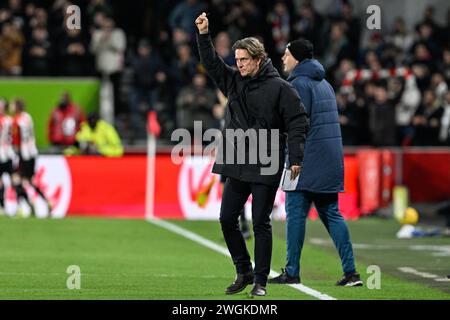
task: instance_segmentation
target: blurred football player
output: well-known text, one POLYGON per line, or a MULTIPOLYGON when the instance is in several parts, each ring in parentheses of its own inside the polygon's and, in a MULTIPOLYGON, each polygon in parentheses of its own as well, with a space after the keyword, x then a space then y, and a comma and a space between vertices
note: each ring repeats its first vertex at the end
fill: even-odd
POLYGON ((25 188, 29 186, 33 188, 37 193, 46 203, 48 207, 48 212, 51 216, 51 205, 39 187, 32 181, 35 173, 35 164, 38 153, 35 140, 33 120, 30 115, 25 110, 25 104, 23 100, 18 99, 12 101, 10 105, 10 110, 13 117, 12 128, 12 139, 14 149, 18 156, 19 160, 17 169, 13 174, 12 183, 17 195, 18 203, 20 199, 24 199, 30 207, 32 215, 35 215, 35 209, 28 196, 25 188))

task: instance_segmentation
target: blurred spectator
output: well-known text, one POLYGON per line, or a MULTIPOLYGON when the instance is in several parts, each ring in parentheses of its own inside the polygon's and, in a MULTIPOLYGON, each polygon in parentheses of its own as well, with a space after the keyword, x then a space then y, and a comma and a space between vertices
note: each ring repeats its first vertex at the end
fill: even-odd
POLYGON ((60 65, 61 74, 65 76, 86 76, 90 74, 89 61, 89 48, 88 43, 79 29, 74 29, 72 30, 66 29, 66 31, 62 38, 60 42, 60 49, 61 67, 60 65))
MULTIPOLYGON (((28 12, 32 15, 30 15, 30 19, 28 25, 28 26, 31 30, 37 27, 45 27, 45 28, 49 27, 48 19, 48 15, 47 11, 43 8, 42 7, 38 7, 33 10, 28 12)), ((58 28, 62 28, 62 24, 60 24, 58 28)), ((59 29, 55 30, 52 31, 56 32, 60 30, 59 29)), ((28 7, 27 6, 28 10, 32 10, 28 7)))
POLYGON ((445 100, 443 106, 444 109, 443 114, 441 120, 441 126, 439 135, 439 139, 442 145, 450 146, 450 91, 446 91, 448 92, 445 95, 445 100))
POLYGON ((35 14, 36 6, 34 3, 30 2, 29 2, 27 3, 26 3, 23 16, 24 20, 24 24, 22 30, 26 38, 29 38, 31 35, 32 29, 31 31, 30 22, 35 14))
POLYGON ((438 100, 440 105, 443 105, 445 100, 445 94, 446 94, 448 90, 448 86, 446 82, 445 81, 444 77, 441 73, 437 72, 432 75, 431 79, 430 90, 431 88, 434 92, 438 100))
MULTIPOLYGON (((174 28, 172 31, 172 43, 174 47, 178 47, 180 45, 187 44, 189 45, 191 40, 189 34, 182 29, 180 28, 174 28)), ((172 53, 172 58, 173 56, 173 51, 172 53)))
POLYGON ((433 5, 428 5, 425 9, 423 15, 423 19, 415 26, 416 30, 419 30, 420 26, 424 24, 426 24, 430 25, 433 30, 440 31, 440 26, 436 23, 434 15, 435 13, 435 9, 433 5))
POLYGON ((388 98, 387 86, 381 81, 375 85, 374 94, 374 101, 369 104, 369 128, 372 140, 372 145, 377 146, 392 146, 396 145, 396 133, 395 112, 395 108, 391 101, 388 98))
POLYGON ((174 47, 172 42, 168 31, 162 29, 159 33, 159 36, 156 42, 155 46, 157 47, 162 59, 166 64, 170 63, 173 57, 174 51, 174 47))
POLYGON ((24 55, 25 59, 24 64, 24 74, 34 76, 48 76, 51 72, 51 64, 53 57, 53 50, 49 35, 46 28, 42 26, 37 26, 32 32, 31 40, 26 45, 24 55))
POLYGON ((446 47, 450 44, 450 7, 448 8, 447 9, 446 21, 446 25, 442 30, 442 36, 441 38, 442 44, 445 48, 446 47))
POLYGON ((229 13, 229 6, 230 0, 210 0, 208 6, 207 11, 209 15, 210 20, 215 22, 213 26, 210 26, 212 34, 216 34, 220 32, 226 31, 226 26, 224 17, 229 13))
POLYGON ((404 18, 398 17, 394 20, 392 31, 387 35, 386 39, 387 43, 391 44, 403 52, 407 52, 411 47, 413 43, 414 39, 412 33, 408 32, 405 25, 404 18))
POLYGON ((12 22, 8 21, 3 24, 0 37, 0 73, 4 75, 20 75, 22 72, 22 52, 25 41, 25 39, 22 33, 18 27, 12 22))
POLYGON ((146 40, 140 40, 137 50, 137 55, 132 58, 131 65, 133 70, 134 78, 130 94, 130 107, 131 127, 133 128, 132 139, 137 138, 145 138, 146 134, 145 127, 147 112, 155 110, 155 106, 158 100, 158 84, 167 81, 166 69, 159 55, 146 40))
POLYGON ((442 106, 440 106, 439 101, 432 89, 427 89, 424 93, 421 105, 418 108, 413 118, 412 123, 414 130, 413 145, 420 146, 430 145, 435 146, 439 145, 439 136, 441 120, 444 110, 442 106))
POLYGON ((227 31, 230 36, 232 44, 239 39, 244 37, 251 36, 258 36, 262 35, 265 31, 263 27, 262 20, 266 16, 263 16, 258 8, 252 0, 244 0, 232 2, 228 14, 224 17, 224 21, 227 26, 227 31))
POLYGON ((355 69, 355 65, 353 61, 349 59, 343 59, 339 64, 339 65, 334 74, 331 78, 333 78, 331 82, 333 86, 333 87, 338 88, 342 85, 344 79, 345 79, 348 72, 355 69))
POLYGON ((369 55, 374 55, 368 59, 372 59, 376 57, 376 61, 377 59, 380 64, 380 59, 385 48, 384 44, 384 40, 380 32, 376 31, 377 32, 372 32, 367 42, 359 52, 358 61, 358 65, 362 65, 366 68, 371 68, 369 61, 367 61, 369 55))
POLYGON ((331 27, 330 38, 327 46, 324 51, 325 52, 323 58, 324 66, 327 72, 333 72, 334 70, 339 64, 342 59, 349 58, 351 57, 349 42, 345 34, 344 29, 342 23, 333 23, 331 27))
POLYGON ((95 19, 97 14, 100 13, 107 16, 112 16, 113 13, 111 7, 107 4, 105 0, 90 0, 86 10, 88 19, 90 25, 94 25, 96 23, 95 19))
POLYGON ((225 63, 231 66, 235 66, 235 60, 234 53, 231 49, 231 42, 229 37, 227 33, 225 32, 219 32, 215 38, 215 41, 214 46, 218 55, 222 58, 225 63))
POLYGON ((177 100, 177 110, 178 126, 189 130, 194 133, 194 121, 201 121, 204 130, 215 126, 215 120, 212 111, 216 101, 216 94, 214 90, 206 86, 207 80, 204 74, 197 73, 193 78, 191 85, 183 89, 179 94, 177 100))
POLYGON ((116 27, 113 19, 108 17, 103 20, 102 23, 101 28, 93 33, 91 45, 91 49, 96 55, 98 72, 104 75, 112 75, 116 73, 120 73, 122 71, 123 67, 124 52, 126 48, 126 37, 122 29, 116 27))
POLYGON ((23 13, 22 1, 20 0, 9 0, 8 3, 8 9, 10 10, 13 23, 20 29, 22 29, 24 24, 23 13))
POLYGON ((315 54, 319 56, 322 54, 323 48, 324 43, 323 42, 322 36, 324 24, 322 16, 316 11, 310 2, 306 2, 302 4, 302 5, 296 15, 292 21, 292 31, 291 38, 293 39, 304 38, 309 40, 312 42, 315 49, 315 54))
POLYGON ((100 119, 98 113, 94 112, 88 115, 88 119, 81 124, 81 129, 76 135, 76 139, 78 143, 80 152, 81 154, 96 155, 100 155, 110 157, 118 157, 123 155, 123 147, 119 136, 114 127, 103 120, 100 119))
POLYGON ((92 37, 93 33, 97 30, 99 30, 102 28, 104 20, 108 17, 107 16, 104 11, 97 11, 99 12, 95 12, 93 17, 92 18, 92 22, 89 27, 89 32, 92 37))
POLYGON ((353 15, 353 5, 348 1, 343 1, 342 7, 341 18, 345 25, 345 32, 350 43, 352 43, 353 52, 351 52, 351 57, 356 58, 357 51, 359 47, 360 41, 361 31, 361 27, 359 19, 353 15))
POLYGON ((439 44, 439 40, 435 34, 437 33, 436 29, 429 23, 423 23, 418 26, 417 35, 417 39, 413 46, 413 51, 416 45, 421 44, 425 45, 433 58, 437 58, 440 54, 439 44))
POLYGON ((225 16, 223 17, 223 21, 226 27, 226 31, 229 35, 232 43, 243 37, 243 32, 240 25, 246 22, 242 22, 243 18, 243 13, 239 2, 231 2, 229 9, 225 16))
POLYGON ((358 109, 359 119, 360 125, 359 123, 358 145, 371 145, 371 138, 369 126, 369 105, 373 103, 375 99, 375 85, 373 81, 368 81, 357 84, 354 89, 355 95, 355 104, 358 109))
POLYGON ((45 13, 49 15, 48 22, 49 28, 52 30, 51 33, 54 31, 56 33, 60 32, 62 27, 63 27, 66 14, 66 9, 69 5, 73 4, 68 0, 55 0, 50 7, 47 8, 48 11, 45 13))
POLYGON ((430 84, 431 78, 431 74, 435 69, 435 65, 432 57, 427 47, 423 44, 418 44, 415 48, 414 52, 414 56, 411 68, 416 80, 418 86, 421 91, 422 92, 426 90, 430 84))
POLYGON ((114 104, 116 114, 124 111, 121 101, 119 88, 124 65, 124 54, 126 47, 126 39, 124 31, 121 29, 116 27, 113 19, 107 16, 102 22, 101 29, 94 31, 91 42, 91 50, 96 56, 96 64, 97 70, 103 77, 107 76, 112 81, 114 93, 114 104))
POLYGON ((179 28, 183 30, 193 39, 196 30, 194 22, 196 18, 203 10, 204 6, 202 2, 197 0, 184 0, 176 5, 172 11, 169 16, 169 25, 172 30, 179 28))
POLYGON ((445 48, 443 52, 441 65, 439 69, 443 74, 445 79, 448 86, 450 86, 450 48, 445 48))
POLYGON ((242 29, 243 35, 244 37, 253 36, 262 36, 264 32, 263 26, 261 23, 265 16, 262 15, 260 9, 256 5, 254 0, 242 0, 240 3, 241 11, 242 15, 238 22, 239 27, 242 29))
POLYGON ((275 50, 279 56, 283 55, 285 49, 290 37, 290 27, 291 21, 290 14, 288 11, 287 5, 282 1, 275 1, 272 11, 270 11, 267 17, 267 20, 271 27, 272 39, 274 43, 275 50))
POLYGON ((366 52, 364 61, 362 67, 374 71, 378 71, 382 69, 382 66, 379 58, 375 51, 371 50, 366 52))
POLYGON ((51 113, 48 125, 48 139, 53 146, 60 147, 66 147, 74 145, 76 141, 76 135, 80 128, 81 122, 85 121, 85 116, 82 110, 72 101, 69 93, 64 91, 58 104, 51 113))
POLYGON ((197 72, 198 65, 199 63, 197 59, 192 55, 191 47, 187 44, 181 44, 176 48, 177 58, 172 65, 175 67, 174 75, 175 75, 177 79, 177 84, 183 87, 191 84, 192 78, 197 72))
POLYGON ((355 102, 355 98, 354 94, 349 94, 341 92, 336 94, 336 98, 339 116, 339 120, 341 128, 343 144, 346 145, 357 145, 359 141, 359 136, 361 120, 360 117, 360 111, 355 102))
POLYGON ((414 79, 410 77, 403 81, 398 78, 392 78, 389 82, 389 94, 395 105, 397 132, 397 142, 403 146, 407 146, 411 144, 413 133, 410 126, 413 117, 419 104, 420 104, 421 94, 417 87, 414 79))

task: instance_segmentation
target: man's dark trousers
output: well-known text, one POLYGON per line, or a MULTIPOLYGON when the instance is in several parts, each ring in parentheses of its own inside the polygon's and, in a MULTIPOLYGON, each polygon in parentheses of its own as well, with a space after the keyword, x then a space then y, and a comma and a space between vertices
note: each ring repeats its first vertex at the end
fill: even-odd
POLYGON ((250 256, 246 247, 245 241, 240 230, 238 220, 241 210, 244 206, 250 194, 252 195, 252 216, 255 241, 255 248, 254 252, 255 262, 255 282, 265 286, 270 272, 270 268, 272 249, 272 231, 270 221, 270 216, 278 187, 269 185, 241 181, 231 178, 227 178, 224 188, 220 216, 220 221, 224 237, 236 268, 237 273, 245 273, 251 270, 251 263, 250 256))

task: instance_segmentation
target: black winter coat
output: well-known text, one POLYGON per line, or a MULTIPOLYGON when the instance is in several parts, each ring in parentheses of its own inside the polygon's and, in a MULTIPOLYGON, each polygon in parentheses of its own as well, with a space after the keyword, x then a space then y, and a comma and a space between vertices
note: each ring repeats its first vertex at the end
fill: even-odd
POLYGON ((307 116, 298 94, 291 84, 281 78, 268 57, 262 61, 258 73, 253 77, 242 77, 238 71, 225 64, 215 51, 209 34, 197 34, 197 41, 201 61, 210 76, 228 100, 225 116, 225 125, 222 137, 222 147, 223 164, 218 163, 217 158, 220 154, 216 155, 216 162, 212 170, 213 172, 242 181, 272 185, 278 185, 280 180, 284 163, 286 142, 288 136, 289 156, 290 165, 299 164, 303 161, 303 148, 309 126, 307 116), (245 161, 237 161, 237 139, 226 139, 226 129, 241 129, 245 131, 249 129, 254 129, 258 140, 245 139, 245 161), (256 163, 250 160, 260 149, 267 140, 266 152, 273 161, 269 163, 259 158, 256 163), (276 143, 271 143, 271 129, 279 129, 279 134, 276 143), (234 151, 234 160, 231 164, 225 160, 232 147, 234 151), (261 131, 268 132, 268 138, 264 140, 259 139, 261 131), (263 173, 262 169, 274 168, 276 165, 276 170, 270 170, 271 174, 263 173), (272 158, 278 152, 276 159, 272 158))

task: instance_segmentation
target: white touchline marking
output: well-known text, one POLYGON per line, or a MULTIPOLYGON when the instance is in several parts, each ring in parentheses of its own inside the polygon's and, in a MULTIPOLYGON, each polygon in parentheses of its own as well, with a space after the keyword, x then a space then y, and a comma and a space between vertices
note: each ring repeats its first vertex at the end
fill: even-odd
POLYGON ((450 283, 450 279, 444 278, 439 278, 439 276, 437 275, 426 272, 421 272, 413 268, 409 267, 399 267, 398 270, 403 272, 412 274, 425 278, 432 279, 438 282, 445 282, 449 281, 450 283))
POLYGON ((438 278, 433 280, 436 280, 434 281, 441 282, 450 282, 450 279, 448 278, 438 278))
MULTIPOLYGON (((148 222, 166 229, 182 236, 200 244, 224 255, 230 257, 228 249, 217 244, 197 234, 175 225, 169 222, 163 220, 157 219, 146 219, 148 222)), ((337 300, 337 299, 328 295, 308 287, 302 284, 289 284, 289 286, 298 290, 306 294, 314 297, 321 300, 337 300)), ((275 277, 280 274, 270 269, 270 276, 275 277)))
MULTIPOLYGON (((354 249, 375 250, 381 250, 402 249, 406 249, 418 251, 425 251, 429 253, 433 256, 440 257, 450 257, 450 245, 413 245, 397 244, 385 245, 373 244, 357 243, 353 243, 352 245, 354 249)), ((315 245, 327 246, 331 247, 335 245, 333 243, 330 239, 316 238, 312 238, 308 241, 315 245)))

